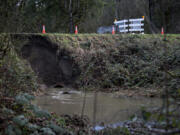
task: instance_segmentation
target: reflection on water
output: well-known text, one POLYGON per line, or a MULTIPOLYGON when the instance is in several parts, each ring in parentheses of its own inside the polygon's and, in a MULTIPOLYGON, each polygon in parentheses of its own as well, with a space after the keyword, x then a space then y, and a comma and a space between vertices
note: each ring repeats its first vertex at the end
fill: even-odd
MULTIPOLYGON (((130 116, 138 111, 142 106, 151 107, 155 107, 160 106, 161 101, 158 99, 152 98, 154 99, 142 97, 136 98, 117 98, 113 97, 113 94, 99 92, 97 96, 96 113, 96 122, 103 122, 106 124, 116 123, 117 122, 127 120, 130 116)), ((63 94, 63 92, 56 89, 51 89, 48 94, 41 96, 37 97, 34 103, 40 106, 41 108, 49 110, 51 112, 55 112, 60 115, 63 114, 70 114, 68 115, 75 114, 81 114, 82 110, 84 93, 76 91, 71 91, 70 94, 63 94)), ((86 94, 86 102, 85 107, 84 114, 88 116, 92 122, 93 117, 94 93, 90 92, 86 94)))

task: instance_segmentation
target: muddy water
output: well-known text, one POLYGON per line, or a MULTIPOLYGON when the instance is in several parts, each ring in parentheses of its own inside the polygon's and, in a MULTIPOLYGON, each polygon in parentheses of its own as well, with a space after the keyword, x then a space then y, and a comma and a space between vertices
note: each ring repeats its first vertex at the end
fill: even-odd
MULTIPOLYGON (((115 123, 121 121, 128 120, 130 116, 138 112, 139 109, 144 106, 149 107, 157 107, 161 105, 161 99, 151 98, 140 97, 136 98, 126 98, 128 97, 120 98, 115 98, 113 94, 103 93, 99 92, 98 94, 97 92, 96 113, 96 123, 104 122, 106 124, 110 124, 115 123)), ((63 114, 67 114, 71 115, 76 114, 80 115, 82 111, 83 101, 84 97, 84 93, 83 92, 75 91, 70 91, 70 94, 63 94, 62 88, 61 90, 55 89, 50 89, 48 93, 42 96, 37 97, 34 103, 36 104, 42 108, 47 110, 51 112, 55 112, 60 115, 63 114)), ((88 116, 92 122, 93 119, 94 101, 94 95, 96 95, 92 92, 88 92, 86 95, 86 101, 84 114, 88 116)))

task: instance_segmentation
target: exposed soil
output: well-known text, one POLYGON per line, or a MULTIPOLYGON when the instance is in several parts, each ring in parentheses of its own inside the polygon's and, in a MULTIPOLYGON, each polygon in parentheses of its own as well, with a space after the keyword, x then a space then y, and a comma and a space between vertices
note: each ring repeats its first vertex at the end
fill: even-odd
MULTIPOLYGON (((83 124, 81 120, 77 117, 70 118, 58 119, 56 115, 49 113, 31 105, 30 101, 33 97, 27 93, 34 93, 38 89, 36 79, 33 72, 28 63, 19 57, 20 53, 17 55, 15 50, 19 47, 24 58, 28 60, 39 79, 39 83, 44 83, 49 86, 63 87, 67 85, 71 85, 76 84, 80 87, 89 86, 93 90, 106 89, 110 89, 107 91, 117 90, 120 88, 133 88, 135 87, 146 88, 148 93, 148 88, 152 87, 157 88, 165 86, 168 90, 170 96, 171 94, 174 100, 178 99, 176 105, 173 99, 171 102, 174 107, 175 105, 179 106, 180 70, 180 37, 171 35, 166 38, 161 36, 156 38, 148 35, 143 36, 131 35, 124 36, 118 35, 110 36, 112 35, 80 35, 76 36, 68 35, 45 35, 47 36, 36 34, 32 35, 28 34, 21 34, 28 39, 26 43, 20 42, 19 46, 13 41, 17 41, 17 39, 13 40, 7 35, 2 34, 0 37, 1 44, 0 49, 0 106, 0 134, 5 134, 6 130, 9 133, 14 134, 15 130, 27 134, 33 133, 34 131, 28 128, 29 124, 38 125, 36 134, 44 132, 45 129, 52 133, 55 132, 50 125, 47 125, 47 121, 55 123, 60 128, 67 124, 64 120, 72 124, 71 128, 78 129, 75 127, 86 127, 87 124, 83 124), (23 123, 18 123, 24 119, 23 123), (82 123, 79 125, 76 123, 82 123)), ((173 123, 174 127, 172 128, 178 128, 178 134, 179 132, 179 110, 175 111, 169 113, 173 116, 168 123, 173 123)), ((159 122, 160 128, 158 129, 167 129, 161 124, 167 121, 165 119, 159 122)), ((137 89, 133 91, 126 91, 125 95, 136 93, 137 89)), ((146 114, 150 115, 145 110, 142 115, 147 120, 146 114)), ((132 127, 142 127, 142 125, 138 126, 133 123, 132 127)), ((124 96, 119 89, 119 96, 124 96)), ((162 117, 166 118, 167 114, 163 114, 162 117)), ((46 87, 42 85, 42 90, 46 87)), ((155 92, 150 90, 150 93, 155 92)))
MULTIPOLYGON (((97 89, 105 91, 106 89, 110 92, 115 89, 115 91, 120 88, 125 88, 127 89, 137 87, 144 89, 162 88, 167 81, 172 90, 179 88, 178 82, 179 80, 174 81, 173 77, 179 76, 179 70, 180 62, 179 58, 180 44, 178 36, 170 35, 165 37, 159 36, 154 37, 151 35, 110 35, 69 35, 56 35, 49 34, 45 35, 28 35, 26 38, 28 39, 21 49, 22 56, 30 62, 32 68, 35 72, 39 79, 40 84, 44 83, 49 86, 60 87, 64 87, 68 86, 82 88, 86 87, 90 90, 97 89), (165 78, 167 72, 172 75, 165 78)), ((153 96, 160 93, 158 91, 153 93, 150 91, 142 95, 153 96)))
POLYGON ((45 38, 39 37, 38 39, 37 36, 35 40, 32 38, 28 43, 24 45, 22 49, 22 53, 23 57, 29 61, 33 69, 38 77, 40 82, 43 83, 44 83, 49 86, 55 86, 55 87, 61 84, 61 86, 66 85, 73 84, 74 80, 78 75, 76 75, 78 74, 73 72, 73 68, 75 68, 73 65, 73 61, 69 54, 65 52, 62 50, 58 50, 58 46, 57 45, 52 43, 45 38), (57 52, 57 51, 59 51, 58 55, 57 52))

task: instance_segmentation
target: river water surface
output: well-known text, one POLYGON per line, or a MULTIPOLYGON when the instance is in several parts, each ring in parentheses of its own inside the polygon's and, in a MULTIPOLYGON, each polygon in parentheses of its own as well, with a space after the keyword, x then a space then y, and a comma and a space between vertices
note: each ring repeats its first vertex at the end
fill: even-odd
MULTIPOLYGON (((97 96, 96 105, 96 122, 97 124, 101 122, 105 123, 106 124, 111 124, 116 123, 122 121, 128 120, 130 116, 137 113, 140 108, 144 106, 149 108, 154 107, 159 107, 161 104, 161 100, 157 98, 138 97, 134 98, 125 97, 121 98, 115 98, 113 94, 107 93, 98 92, 96 98, 97 96)), ((34 103, 39 106, 43 109, 45 109, 51 112, 55 112, 60 115, 64 114, 68 114, 71 115, 76 114, 81 115, 83 104, 84 96, 85 94, 82 92, 72 90, 71 89, 70 94, 65 94, 63 93, 63 89, 49 89, 48 93, 44 95, 36 97, 36 99, 34 103)), ((93 118, 94 106, 94 102, 95 96, 94 92, 87 92, 86 94, 86 102, 85 106, 84 115, 87 115, 90 119, 92 123, 93 118)))

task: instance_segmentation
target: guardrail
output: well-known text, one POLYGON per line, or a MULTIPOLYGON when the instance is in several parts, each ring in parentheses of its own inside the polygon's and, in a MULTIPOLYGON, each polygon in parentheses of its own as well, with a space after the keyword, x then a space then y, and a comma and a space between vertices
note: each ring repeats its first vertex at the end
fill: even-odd
POLYGON ((128 24, 128 20, 120 20, 122 21, 117 21, 116 20, 115 25, 117 25, 119 29, 119 32, 124 32, 124 33, 128 32, 128 26, 127 22, 128 24))
POLYGON ((114 23, 117 27, 119 32, 122 33, 129 33, 127 32, 132 33, 138 32, 144 34, 144 18, 139 18, 137 19, 132 19, 126 20, 128 19, 124 20, 116 21, 114 23))

